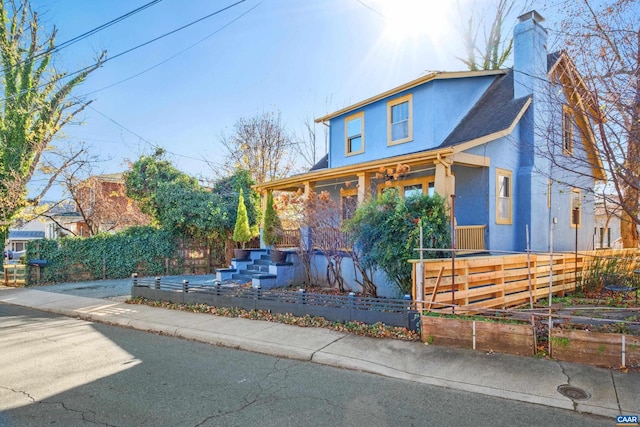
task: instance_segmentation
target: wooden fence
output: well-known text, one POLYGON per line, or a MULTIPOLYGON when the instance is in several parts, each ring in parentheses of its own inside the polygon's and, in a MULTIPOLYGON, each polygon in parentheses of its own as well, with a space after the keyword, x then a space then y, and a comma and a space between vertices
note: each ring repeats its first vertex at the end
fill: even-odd
POLYGON ((280 235, 279 233, 280 240, 277 245, 278 248, 298 248, 300 245, 301 234, 300 229, 291 229, 289 230, 281 230, 280 235))
POLYGON ((27 282, 27 266, 23 264, 3 264, 4 276, 4 286, 26 286, 27 282))
MULTIPOLYGON (((576 288, 576 283, 580 283, 585 255, 565 254, 553 254, 553 261, 550 255, 532 255, 520 254, 501 256, 482 256, 456 259, 454 264, 450 259, 424 260, 423 293, 424 309, 441 309, 453 306, 462 311, 471 311, 484 308, 502 308, 513 306, 548 297, 549 293, 549 282, 553 282, 552 291, 553 295, 561 295, 576 288)), ((418 300, 416 277, 416 270, 420 260, 412 260, 413 268, 413 299, 418 300)))

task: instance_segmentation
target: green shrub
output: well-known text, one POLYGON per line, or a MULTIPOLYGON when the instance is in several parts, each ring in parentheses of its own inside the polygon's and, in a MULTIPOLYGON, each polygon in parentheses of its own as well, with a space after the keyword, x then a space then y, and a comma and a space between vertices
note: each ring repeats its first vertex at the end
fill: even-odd
POLYGON ((47 239, 31 242, 27 246, 27 259, 44 259, 48 262, 41 274, 41 281, 45 283, 72 281, 80 279, 94 280, 103 278, 113 279, 130 277, 133 272, 139 272, 146 275, 158 275, 166 273, 164 259, 174 257, 177 239, 168 231, 145 226, 143 227, 132 227, 116 234, 102 234, 88 238, 69 237, 58 240, 47 239), (77 277, 81 271, 83 276, 77 277))
MULTIPOLYGON (((354 250, 358 251, 360 259, 365 268, 378 268, 384 271, 389 279, 395 283, 403 294, 410 293, 412 284, 411 276, 412 266, 407 262, 420 256, 415 250, 419 245, 419 223, 423 226, 424 247, 445 248, 450 247, 451 238, 449 222, 444 199, 436 194, 430 197, 426 195, 409 197, 405 200, 395 190, 389 189, 376 198, 369 199, 357 209, 353 218, 345 222, 345 228, 351 238, 354 250)), ((437 251, 423 253, 425 259, 441 256, 437 251)))

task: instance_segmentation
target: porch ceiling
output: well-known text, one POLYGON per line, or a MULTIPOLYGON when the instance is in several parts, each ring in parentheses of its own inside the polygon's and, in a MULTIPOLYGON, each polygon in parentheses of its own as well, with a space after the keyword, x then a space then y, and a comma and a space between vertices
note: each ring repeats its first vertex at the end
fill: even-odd
POLYGON ((303 188, 305 183, 311 183, 323 180, 349 177, 361 173, 376 173, 382 165, 384 168, 393 167, 399 164, 406 164, 412 167, 429 163, 433 163, 435 160, 453 155, 453 148, 449 147, 442 149, 415 153, 345 166, 318 170, 260 184, 253 186, 257 191, 273 190, 294 191, 300 188, 303 188))

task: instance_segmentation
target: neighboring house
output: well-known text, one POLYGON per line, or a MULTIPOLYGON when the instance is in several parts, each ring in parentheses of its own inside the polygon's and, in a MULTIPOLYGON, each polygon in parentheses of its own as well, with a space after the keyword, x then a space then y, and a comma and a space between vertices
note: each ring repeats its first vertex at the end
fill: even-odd
POLYGON ((126 190, 122 173, 115 173, 92 176, 81 182, 74 190, 74 199, 76 203, 76 212, 81 216, 82 220, 78 222, 75 234, 79 236, 89 236, 101 232, 114 232, 132 226, 149 224, 150 220, 147 215, 143 214, 133 200, 126 196, 126 190))
MULTIPOLYGON (((605 176, 593 137, 585 125, 591 118, 577 113, 569 114, 567 105, 550 102, 550 94, 562 93, 563 82, 578 81, 579 77, 566 53, 547 54, 547 32, 541 25, 543 18, 534 11, 521 16, 514 30, 514 65, 512 69, 486 71, 434 72, 315 120, 329 126, 329 151, 326 157, 306 173, 255 186, 264 194, 269 191, 327 191, 344 206, 363 201, 367 194, 381 191, 383 180, 377 179, 379 171, 401 164, 410 166, 410 171, 393 184, 404 194, 419 192, 426 194, 439 193, 450 204, 455 194, 455 220, 459 239, 463 234, 469 243, 466 248, 490 251, 525 251, 527 247, 526 233, 528 227, 531 250, 548 252, 551 240, 555 251, 573 251, 578 234, 578 249, 590 249, 593 243, 594 205, 592 191, 594 179, 603 180, 605 176)), ((564 88, 569 97, 567 104, 583 101, 578 92, 564 88)))
POLYGON ((52 239, 69 236, 87 237, 100 232, 114 232, 132 226, 149 224, 149 218, 141 212, 134 201, 125 195, 125 187, 122 173, 91 176, 80 183, 75 190, 74 203, 65 202, 61 203, 44 202, 43 204, 50 205, 50 209, 30 221, 19 220, 10 229, 9 239, 5 243, 5 250, 18 251, 23 251, 28 240, 47 238, 52 239))
POLYGON ((5 251, 10 251, 13 253, 26 251, 26 244, 30 241, 42 239, 46 236, 44 231, 27 230, 10 230, 8 239, 5 246, 5 251))
POLYGON ((605 249, 609 248, 616 249, 620 249, 623 247, 621 235, 621 208, 616 197, 605 200, 602 196, 596 197, 595 204, 595 217, 593 247, 595 249, 605 249))
MULTIPOLYGON (((29 221, 22 219, 17 220, 9 229, 9 235, 5 245, 5 249, 14 252, 21 252, 26 250, 26 245, 29 241, 47 238, 56 238, 65 234, 60 232, 60 224, 64 225, 65 228, 75 230, 75 225, 81 218, 75 211, 73 205, 67 204, 60 204, 49 202, 43 202, 43 205, 48 205, 53 206, 48 211, 49 218, 55 218, 56 222, 44 217, 39 217, 29 221)), ((28 208, 28 216, 33 216, 33 208, 28 208)))

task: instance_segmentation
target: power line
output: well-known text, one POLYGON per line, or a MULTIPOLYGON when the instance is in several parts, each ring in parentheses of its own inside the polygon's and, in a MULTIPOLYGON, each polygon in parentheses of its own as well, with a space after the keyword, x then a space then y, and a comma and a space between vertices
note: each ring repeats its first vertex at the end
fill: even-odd
MULTIPOLYGON (((40 57, 48 54, 57 52, 90 36, 99 32, 136 14, 162 1, 163 0, 154 0, 142 6, 88 31, 64 42, 36 54, 32 57, 22 60, 11 68, 15 68, 23 64, 28 61, 32 61, 40 57)), ((6 75, 5 71, 2 75, 6 75)))
POLYGON ((101 88, 84 94, 83 96, 87 96, 110 88, 128 81, 148 72, 168 62, 185 52, 202 43, 231 25, 251 12, 263 3, 259 3, 254 6, 245 12, 229 22, 203 38, 178 52, 164 60, 146 69, 126 78, 101 88))
POLYGON ((57 52, 92 35, 97 33, 136 14, 163 1, 161 0, 154 0, 142 6, 116 18, 108 22, 77 36, 62 43, 54 47, 35 56, 38 57, 51 52, 57 52))
MULTIPOLYGON (((102 61, 99 61, 91 65, 70 73, 62 75, 38 86, 37 87, 20 92, 21 95, 29 91, 33 91, 40 88, 89 70, 94 67, 101 66, 110 61, 148 45, 175 33, 185 29, 195 24, 219 14, 236 6, 246 1, 247 0, 240 0, 232 4, 191 22, 176 29, 163 34, 148 41, 135 46, 106 59, 102 61)), ((7 97, 1 100, 6 101, 7 97)))
POLYGON ((169 151, 157 144, 152 142, 135 132, 100 111, 89 105, 88 107, 97 113, 113 123, 122 129, 133 135, 153 148, 162 148, 166 152, 173 155, 189 159, 203 162, 208 164, 209 162, 201 158, 197 158, 173 152, 169 151))

